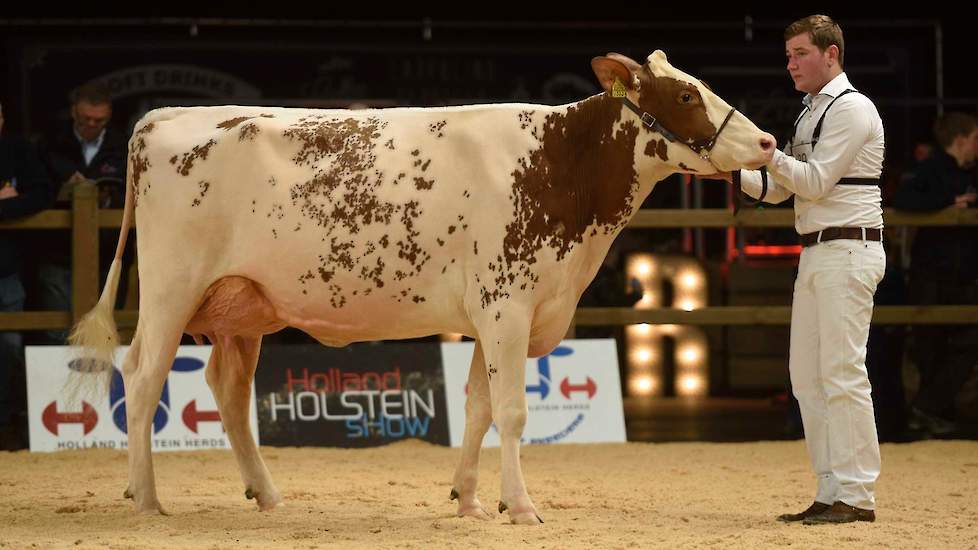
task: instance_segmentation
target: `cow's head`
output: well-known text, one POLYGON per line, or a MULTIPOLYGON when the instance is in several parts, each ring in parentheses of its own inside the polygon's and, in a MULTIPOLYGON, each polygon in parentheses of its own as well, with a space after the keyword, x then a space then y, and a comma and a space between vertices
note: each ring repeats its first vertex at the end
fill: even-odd
POLYGON ((760 130, 744 115, 734 110, 705 84, 670 65, 664 53, 657 49, 643 65, 623 55, 613 53, 592 59, 592 67, 603 88, 612 96, 621 97, 624 109, 628 100, 638 109, 638 114, 626 108, 622 117, 633 117, 637 120, 645 112, 641 126, 650 137, 645 154, 657 157, 677 171, 705 174, 744 168, 756 169, 770 162, 776 145, 774 137, 760 130))

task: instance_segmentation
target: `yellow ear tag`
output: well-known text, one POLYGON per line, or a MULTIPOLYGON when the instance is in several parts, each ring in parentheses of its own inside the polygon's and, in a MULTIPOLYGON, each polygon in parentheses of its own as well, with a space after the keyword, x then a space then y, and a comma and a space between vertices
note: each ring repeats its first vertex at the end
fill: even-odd
POLYGON ((616 76, 612 86, 612 97, 617 98, 626 97, 626 89, 623 83, 616 76))

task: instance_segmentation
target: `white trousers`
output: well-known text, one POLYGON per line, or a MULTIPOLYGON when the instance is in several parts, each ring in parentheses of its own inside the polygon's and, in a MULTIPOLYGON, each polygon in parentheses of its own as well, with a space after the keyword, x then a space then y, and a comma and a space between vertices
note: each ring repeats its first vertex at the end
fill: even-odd
POLYGON ((828 504, 838 501, 863 509, 875 509, 874 486, 880 472, 880 456, 870 385, 865 365, 866 349, 873 307, 873 297, 885 271, 885 253, 881 242, 839 239, 804 248, 800 258, 799 270, 794 289, 791 324, 789 369, 793 392, 799 402, 809 454, 817 479, 816 501, 828 504))

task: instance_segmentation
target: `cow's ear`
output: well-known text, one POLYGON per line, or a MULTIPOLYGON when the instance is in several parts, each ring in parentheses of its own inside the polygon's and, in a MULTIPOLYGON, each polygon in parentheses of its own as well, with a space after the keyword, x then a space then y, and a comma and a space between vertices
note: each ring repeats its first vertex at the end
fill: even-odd
POLYGON ((608 57, 600 56, 592 59, 591 63, 593 71, 602 87, 605 91, 615 95, 614 88, 616 80, 627 89, 634 90, 634 77, 632 73, 621 60, 615 59, 608 57))
POLYGON ((634 73, 640 70, 641 66, 638 62, 631 58, 623 54, 618 53, 614 52, 610 52, 605 56, 611 59, 619 61, 626 66, 628 70, 634 73))

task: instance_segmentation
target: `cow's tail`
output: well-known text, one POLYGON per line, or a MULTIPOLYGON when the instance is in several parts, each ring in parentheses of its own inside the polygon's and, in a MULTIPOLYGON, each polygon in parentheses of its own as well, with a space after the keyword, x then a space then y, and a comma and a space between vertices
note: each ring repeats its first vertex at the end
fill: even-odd
POLYGON ((67 396, 71 402, 86 394, 95 398, 107 392, 112 379, 114 354, 119 344, 119 336, 113 313, 116 301, 122 265, 122 259, 129 231, 132 225, 134 205, 133 177, 130 169, 126 184, 124 212, 116 251, 100 299, 93 309, 84 315, 78 323, 74 326, 68 339, 69 344, 75 348, 76 357, 71 362, 71 372, 66 389, 67 396))

